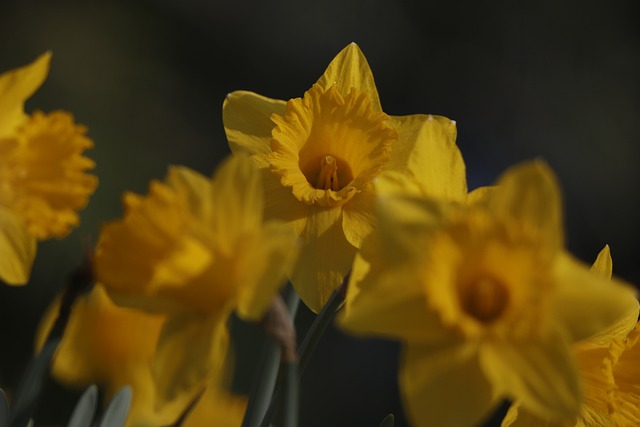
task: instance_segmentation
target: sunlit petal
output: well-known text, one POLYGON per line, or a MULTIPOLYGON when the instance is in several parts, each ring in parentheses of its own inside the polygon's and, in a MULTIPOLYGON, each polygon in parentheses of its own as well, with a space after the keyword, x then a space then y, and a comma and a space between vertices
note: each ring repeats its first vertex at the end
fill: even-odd
POLYGON ((382 111, 378 94, 372 72, 364 55, 356 43, 351 43, 340 52, 331 62, 323 74, 316 83, 326 90, 333 85, 342 93, 349 93, 353 87, 359 92, 367 93, 373 103, 374 107, 377 111, 382 111))

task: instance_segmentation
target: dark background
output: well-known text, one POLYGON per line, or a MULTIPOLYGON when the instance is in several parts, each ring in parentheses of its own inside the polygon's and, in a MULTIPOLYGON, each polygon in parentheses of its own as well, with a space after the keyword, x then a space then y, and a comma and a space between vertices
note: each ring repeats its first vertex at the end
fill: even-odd
MULTIPOLYGON (((228 151, 221 120, 221 107, 225 94, 240 88, 283 100, 302 95, 318 78, 332 58, 351 41, 358 42, 373 69, 384 110, 392 115, 432 112, 458 121, 458 144, 465 158, 470 188, 489 184, 507 167, 523 159, 543 158, 554 168, 564 189, 568 248, 578 257, 590 263, 605 243, 611 245, 615 275, 640 284, 640 268, 638 264, 640 151, 640 1, 440 1, 326 0, 322 2, 280 1, 3 1, 0 6, 0 71, 26 64, 48 49, 54 53, 49 80, 27 104, 27 111, 63 109, 73 112, 78 122, 87 125, 97 147, 88 154, 96 160, 100 185, 83 214, 81 227, 65 240, 41 243, 31 283, 23 288, 0 287, 0 386, 13 388, 32 350, 32 337, 42 311, 61 287, 67 272, 80 261, 82 234, 97 235, 100 223, 121 215, 120 196, 125 189, 145 193, 149 179, 162 179, 169 164, 184 164, 208 175, 228 151)), ((394 376, 397 363, 397 344, 355 339, 332 330, 321 344, 302 382, 301 426, 376 426, 386 413, 400 411, 394 376)), ((68 415, 75 395, 50 384, 38 424, 62 423, 68 415)), ((253 355, 259 346, 247 337, 251 328, 243 327, 238 337, 240 353, 253 355)), ((247 383, 253 365, 246 356, 239 362, 240 386, 247 383)), ((303 329, 312 317, 304 308, 298 315, 303 329)))

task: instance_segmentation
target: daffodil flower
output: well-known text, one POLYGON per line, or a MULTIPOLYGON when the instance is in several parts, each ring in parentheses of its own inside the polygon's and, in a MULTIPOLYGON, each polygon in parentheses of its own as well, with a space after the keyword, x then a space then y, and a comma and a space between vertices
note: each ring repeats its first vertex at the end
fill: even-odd
POLYGON ((12 285, 21 285, 28 281, 32 264, 35 257, 37 239, 62 238, 79 222, 77 211, 85 206, 97 185, 97 177, 85 173, 94 167, 94 162, 81 154, 94 143, 85 136, 87 128, 75 124, 72 115, 63 111, 55 111, 49 114, 38 112, 28 115, 24 112, 24 103, 43 83, 48 73, 51 54, 46 53, 27 66, 10 71, 0 75, 0 225, 0 280, 12 285))
MULTIPOLYGON (((520 407, 519 402, 514 403, 510 408, 502 423, 503 427, 543 426, 554 427, 630 427, 640 425, 640 369, 637 364, 640 359, 640 327, 638 322, 639 306, 635 299, 630 299, 627 309, 620 313, 620 318, 608 328, 585 340, 574 345, 574 349, 584 392, 582 404, 578 415, 572 419, 564 421, 550 422, 520 407)), ((610 280, 612 272, 612 262, 608 245, 600 252, 591 270, 610 280)))
POLYGON ((304 241, 299 260, 290 278, 302 300, 315 312, 319 311, 350 270, 354 257, 364 238, 374 227, 375 178, 382 170, 399 171, 425 183, 430 194, 462 200, 467 196, 464 164, 455 143, 456 131, 455 123, 443 117, 424 115, 397 117, 389 116, 383 112, 372 73, 364 56, 356 44, 350 44, 336 56, 319 79, 302 97, 284 101, 271 99, 251 92, 237 91, 228 95, 223 106, 223 120, 232 153, 250 153, 255 166, 261 170, 265 188, 265 214, 267 218, 278 218, 291 223, 304 241))
POLYGON ((263 194, 258 174, 246 157, 238 156, 225 161, 211 180, 185 167, 172 167, 164 182, 152 182, 147 197, 128 193, 124 196, 125 212, 123 218, 108 224, 103 228, 96 252, 95 267, 97 277, 117 303, 168 315, 159 338, 153 364, 160 402, 173 400, 176 395, 199 387, 221 360, 220 350, 211 342, 221 324, 225 325, 230 311, 235 310, 243 319, 256 320, 260 318, 283 283, 297 252, 297 236, 289 225, 275 221, 263 222, 263 194))
POLYGON ((444 203, 415 195, 381 194, 378 205, 379 226, 365 242, 355 262, 348 290, 342 326, 353 333, 387 336, 405 341, 399 377, 401 391, 408 414, 416 426, 469 426, 479 424, 503 398, 519 400, 522 408, 551 420, 574 417, 579 411, 581 394, 577 364, 570 344, 602 331, 616 321, 634 298, 632 288, 596 275, 564 250, 560 194, 554 175, 544 163, 534 162, 514 167, 505 173, 495 187, 469 205, 444 203))
MULTIPOLYGON (((110 298, 102 285, 97 284, 89 294, 79 297, 75 302, 61 342, 54 357, 51 370, 52 376, 61 383, 69 387, 82 389, 92 384, 97 384, 104 387, 104 398, 107 403, 122 386, 129 385, 134 390, 132 403, 127 422, 127 426, 157 425, 168 424, 177 419, 183 409, 188 403, 188 395, 181 401, 175 400, 173 405, 156 406, 154 379, 151 366, 165 316, 157 314, 151 314, 135 309, 117 306, 110 298)), ((36 340, 36 347, 41 349, 57 317, 60 303, 58 299, 49 309, 41 321, 36 340)), ((225 345, 227 337, 223 335, 218 340, 221 346, 225 345)))

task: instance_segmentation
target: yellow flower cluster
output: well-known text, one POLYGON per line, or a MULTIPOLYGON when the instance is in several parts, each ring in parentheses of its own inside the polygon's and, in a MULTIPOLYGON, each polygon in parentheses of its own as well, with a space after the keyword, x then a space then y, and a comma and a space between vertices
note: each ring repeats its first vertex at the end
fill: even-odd
MULTIPOLYGON (((467 192, 464 161, 456 143, 456 123, 444 117, 422 114, 399 117, 384 114, 370 67, 357 45, 351 44, 336 56, 315 84, 302 97, 281 101, 244 91, 230 93, 223 103, 223 122, 232 153, 209 178, 185 167, 171 167, 164 181, 152 181, 147 195, 124 194, 124 216, 103 226, 95 253, 94 268, 97 285, 76 302, 52 368, 53 376, 69 386, 104 385, 108 398, 126 383, 134 389, 128 426, 168 425, 185 415, 184 425, 239 426, 245 411, 246 399, 229 394, 230 350, 227 322, 232 311, 245 320, 260 321, 287 278, 309 309, 319 312, 343 281, 348 280, 346 301, 337 321, 349 333, 397 339, 403 343, 399 382, 406 413, 414 426, 473 426, 481 422, 505 399, 514 402, 502 425, 629 426, 640 425, 640 388, 638 304, 633 287, 611 277, 612 263, 607 246, 591 269, 570 255, 564 247, 562 196, 553 171, 542 161, 527 162, 508 169, 493 186, 467 192)), ((85 172, 94 166, 81 152, 93 144, 65 112, 23 114, 22 105, 46 77, 50 55, 45 54, 30 66, 0 75, 0 248, 6 255, 0 261, 0 278, 8 283, 25 283, 35 252, 35 239, 64 236, 78 221, 76 211, 84 206, 97 181, 85 172)), ((55 303, 43 320, 37 341, 42 347, 58 310, 55 303)))

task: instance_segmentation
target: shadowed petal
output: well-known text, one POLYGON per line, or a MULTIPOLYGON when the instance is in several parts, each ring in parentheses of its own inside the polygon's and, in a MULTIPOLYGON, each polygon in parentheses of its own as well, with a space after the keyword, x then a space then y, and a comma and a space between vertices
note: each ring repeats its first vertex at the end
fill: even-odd
POLYGON ((372 187, 368 186, 365 190, 355 195, 343 208, 343 230, 348 241, 354 246, 358 248, 360 247, 364 238, 372 231, 375 226, 375 204, 376 198, 372 187))
MULTIPOLYGON (((439 314, 428 308, 425 288, 414 268, 403 266, 387 269, 379 267, 386 261, 378 258, 382 255, 378 250, 375 256, 369 256, 367 261, 360 255, 356 255, 347 292, 346 303, 340 318, 340 324, 344 329, 361 335, 380 336, 412 341, 438 342, 442 343, 454 339, 451 333, 442 327, 439 314), (370 273, 373 268, 378 273, 370 273)), ((365 245, 373 244, 370 238, 365 241, 365 245)))
POLYGON ((23 220, 17 215, 7 208, 0 206, 0 252, 2 255, 0 258, 0 280, 10 285, 22 285, 28 282, 32 265, 36 254, 36 239, 30 235, 23 220))
POLYGON ((428 427, 437 426, 458 427, 478 425, 490 412, 497 402, 490 384, 482 372, 475 349, 470 345, 457 345, 432 347, 410 343, 405 348, 399 376, 399 381, 402 394, 409 417, 417 427, 428 427))
POLYGON ((312 206, 308 208, 310 212, 302 237, 304 241, 296 267, 291 277, 291 281, 303 302, 314 312, 319 312, 334 290, 339 286, 350 269, 357 249, 346 240, 342 227, 342 212, 341 208, 325 209, 312 206))
POLYGON ((285 276, 289 274, 296 259, 295 254, 298 250, 298 236, 290 225, 273 221, 266 223, 263 227, 261 238, 253 241, 251 246, 245 249, 243 256, 246 265, 240 265, 240 272, 237 308, 238 316, 247 320, 258 321, 264 314, 272 300, 284 283, 285 276))
POLYGON ((577 369, 568 341, 561 333, 553 332, 534 339, 518 342, 497 341, 481 347, 481 361, 483 369, 499 394, 518 399, 522 407, 543 417, 553 419, 560 417, 571 418, 578 414, 581 394, 577 369))

